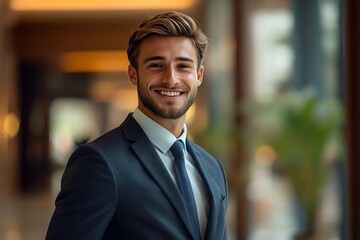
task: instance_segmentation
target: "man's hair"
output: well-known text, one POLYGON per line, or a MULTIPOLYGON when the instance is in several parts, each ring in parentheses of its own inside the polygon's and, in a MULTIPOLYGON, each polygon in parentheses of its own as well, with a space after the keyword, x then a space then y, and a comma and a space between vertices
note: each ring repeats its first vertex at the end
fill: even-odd
POLYGON ((197 50, 198 66, 199 68, 202 64, 202 62, 206 52, 208 43, 208 39, 202 31, 198 22, 189 16, 179 12, 171 11, 172 12, 163 13, 146 19, 142 21, 134 31, 129 39, 127 52, 130 63, 135 69, 138 69, 138 65, 137 61, 138 57, 138 51, 139 47, 143 40, 149 37, 154 35, 167 37, 174 36, 181 36, 188 37, 193 43, 197 50))

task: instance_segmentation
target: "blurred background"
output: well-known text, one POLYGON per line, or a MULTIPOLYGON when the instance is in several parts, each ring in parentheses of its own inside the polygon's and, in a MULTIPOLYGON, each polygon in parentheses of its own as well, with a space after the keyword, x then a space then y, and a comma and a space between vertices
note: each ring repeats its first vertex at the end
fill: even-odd
MULTIPOLYGON (((181 11, 197 19, 211 41, 205 63, 205 78, 196 103, 191 109, 187 122, 190 137, 222 160, 228 174, 230 190, 228 217, 229 240, 289 240, 302 236, 324 239, 355 239, 356 231, 351 228, 355 213, 349 214, 356 195, 350 191, 354 188, 354 177, 348 169, 355 166, 354 155, 347 151, 356 148, 354 137, 347 141, 345 129, 357 126, 346 118, 357 114, 353 85, 348 82, 346 91, 346 70, 350 70, 352 78, 360 73, 356 68, 345 68, 345 53, 354 49, 344 45, 345 20, 344 3, 350 9, 355 8, 355 1, 329 0, 129 0, 0 0, 0 240, 33 240, 44 239, 49 221, 54 208, 54 200, 60 188, 60 180, 70 154, 77 146, 93 139, 118 125, 137 104, 136 88, 129 83, 127 75, 127 41, 132 31, 144 17, 168 10, 181 11)), ((349 39, 358 39, 359 34, 348 34, 349 39)), ((347 59, 349 64, 357 58, 350 54, 347 59)))

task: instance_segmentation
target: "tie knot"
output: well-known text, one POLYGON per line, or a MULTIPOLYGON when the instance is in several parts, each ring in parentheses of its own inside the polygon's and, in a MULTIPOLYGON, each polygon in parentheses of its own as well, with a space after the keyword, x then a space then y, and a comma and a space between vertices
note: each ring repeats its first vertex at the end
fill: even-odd
POLYGON ((179 157, 184 156, 184 152, 183 150, 184 146, 182 142, 178 140, 177 141, 176 140, 172 146, 171 146, 170 150, 174 157, 175 158, 179 157))

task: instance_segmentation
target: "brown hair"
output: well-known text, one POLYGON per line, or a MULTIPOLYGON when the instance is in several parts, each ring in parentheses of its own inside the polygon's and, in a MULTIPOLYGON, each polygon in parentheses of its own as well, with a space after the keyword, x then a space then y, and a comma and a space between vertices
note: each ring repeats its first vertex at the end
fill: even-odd
POLYGON ((137 61, 138 55, 138 49, 142 41, 148 37, 155 35, 162 36, 184 36, 190 38, 194 44, 197 50, 198 63, 198 67, 202 66, 202 62, 207 49, 208 42, 207 38, 200 28, 199 24, 192 18, 182 13, 172 11, 172 12, 163 13, 146 19, 142 21, 134 31, 129 39, 127 52, 130 63, 135 69, 138 69, 138 65, 137 61))

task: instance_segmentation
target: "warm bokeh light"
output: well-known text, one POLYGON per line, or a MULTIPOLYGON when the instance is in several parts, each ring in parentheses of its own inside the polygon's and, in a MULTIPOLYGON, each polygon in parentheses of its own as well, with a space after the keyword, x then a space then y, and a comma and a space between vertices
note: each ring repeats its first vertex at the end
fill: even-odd
POLYGON ((270 166, 276 159, 276 153, 274 149, 270 146, 266 145, 263 145, 258 148, 255 153, 255 160, 262 165, 266 166, 270 166))
POLYGON ((113 10, 145 10, 178 9, 186 9, 191 7, 195 4, 196 0, 151 0, 153 1, 145 0, 86 0, 42 0, 11 0, 11 8, 16 11, 90 11, 113 10))
POLYGON ((116 89, 116 91, 113 96, 114 97, 110 100, 112 103, 112 104, 116 109, 121 110, 129 111, 133 111, 137 105, 137 94, 135 89, 116 89))
POLYGON ((10 113, 5 117, 3 127, 5 133, 9 138, 13 138, 17 136, 18 132, 19 132, 20 122, 19 118, 13 113, 10 113))
POLYGON ((194 120, 196 112, 196 103, 194 103, 189 109, 186 116, 186 122, 187 124, 191 124, 194 120))
POLYGON ((8 226, 9 229, 7 229, 6 238, 6 240, 21 240, 21 233, 19 231, 18 226, 8 226))
POLYGON ((61 58, 60 61, 60 67, 63 72, 126 72, 129 64, 126 51, 77 51, 65 53, 61 58))

